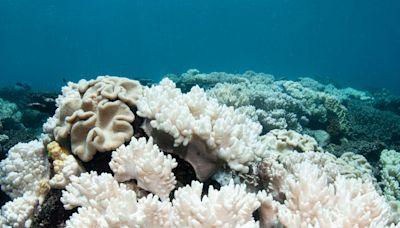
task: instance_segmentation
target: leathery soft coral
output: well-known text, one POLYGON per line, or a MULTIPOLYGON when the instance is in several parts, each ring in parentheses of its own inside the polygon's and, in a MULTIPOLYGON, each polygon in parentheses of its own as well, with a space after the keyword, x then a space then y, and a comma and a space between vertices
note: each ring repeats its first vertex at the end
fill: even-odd
POLYGON ((141 94, 142 89, 139 82, 125 78, 117 77, 103 76, 91 81, 81 80, 78 84, 70 83, 62 89, 62 93, 55 102, 58 107, 54 116, 44 126, 47 132, 53 135, 54 139, 65 145, 70 145, 72 153, 76 155, 83 161, 90 161, 97 152, 102 152, 114 150, 133 136, 133 128, 131 124, 134 120, 135 116, 130 107, 135 105, 137 99, 141 94))

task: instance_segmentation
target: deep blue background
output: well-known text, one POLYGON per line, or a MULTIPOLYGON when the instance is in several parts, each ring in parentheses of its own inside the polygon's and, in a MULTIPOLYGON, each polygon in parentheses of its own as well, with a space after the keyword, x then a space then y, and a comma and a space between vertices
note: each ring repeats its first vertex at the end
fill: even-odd
POLYGON ((293 0, 163 0, 85 0, 39 0, 0 0, 0 86, 23 81, 38 89, 58 90, 63 78, 74 80, 108 74, 112 75, 150 77, 158 79, 165 73, 181 73, 190 68, 197 68, 203 72, 216 71, 239 72, 250 69, 292 78, 300 76, 327 77, 339 81, 343 85, 359 88, 370 87, 387 87, 394 91, 398 91, 400 76, 400 1, 392 0, 322 0, 297 1, 293 0))

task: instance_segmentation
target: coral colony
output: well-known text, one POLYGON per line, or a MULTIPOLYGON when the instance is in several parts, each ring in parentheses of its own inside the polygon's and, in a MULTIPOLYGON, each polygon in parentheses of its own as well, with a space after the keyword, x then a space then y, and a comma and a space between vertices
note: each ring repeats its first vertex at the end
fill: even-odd
MULTIPOLYGON (((241 76, 222 73, 203 74, 193 69, 179 77, 172 75, 153 86, 144 86, 138 81, 120 77, 101 76, 93 80, 67 83, 56 100, 56 112, 43 126, 43 132, 40 137, 27 143, 18 143, 9 150, 7 156, 0 164, 0 182, 2 190, 12 199, 1 208, 0 227, 36 227, 40 226, 95 227, 330 227, 396 227, 399 220, 398 201, 400 197, 399 179, 400 154, 393 150, 382 150, 379 162, 381 168, 377 179, 374 170, 365 157, 349 151, 336 156, 323 148, 331 141, 341 141, 350 130, 349 113, 344 104, 349 100, 366 101, 374 99, 366 93, 352 89, 341 89, 306 78, 296 81, 276 80, 270 75, 247 72, 241 76), (323 130, 309 130, 309 125, 324 126, 323 130)), ((10 110, 15 109, 11 104, 7 104, 10 110)), ((16 117, 11 110, 12 119, 16 117)))

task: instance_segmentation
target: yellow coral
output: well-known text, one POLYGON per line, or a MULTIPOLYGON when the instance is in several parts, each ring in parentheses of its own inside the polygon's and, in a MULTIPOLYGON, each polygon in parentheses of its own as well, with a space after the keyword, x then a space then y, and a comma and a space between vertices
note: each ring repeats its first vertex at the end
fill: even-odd
MULTIPOLYGON (((47 147, 49 158, 50 156, 53 161, 53 166, 54 174, 55 178, 58 175, 62 175, 62 171, 64 167, 64 163, 67 158, 70 154, 69 150, 61 146, 60 145, 57 141, 53 141, 47 145, 47 147)), ((47 185, 54 187, 54 176, 53 178, 47 185)))
POLYGON ((38 192, 40 196, 45 196, 48 191, 49 191, 51 187, 50 187, 48 179, 42 179, 39 184, 39 188, 38 192))
POLYGON ((51 141, 47 146, 48 153, 50 157, 54 160, 63 160, 67 157, 66 156, 70 154, 67 148, 61 147, 57 141, 51 141))
POLYGON ((55 173, 57 173, 61 172, 62 169, 64 165, 64 161, 62 160, 54 160, 53 163, 53 168, 55 173))

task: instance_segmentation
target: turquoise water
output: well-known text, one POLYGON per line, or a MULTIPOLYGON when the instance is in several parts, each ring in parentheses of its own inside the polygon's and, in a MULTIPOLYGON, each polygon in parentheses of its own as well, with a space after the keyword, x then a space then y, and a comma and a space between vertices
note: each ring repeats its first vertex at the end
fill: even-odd
POLYGON ((356 88, 387 87, 396 93, 400 76, 400 27, 398 23, 400 19, 400 2, 392 0, 384 1, 362 0, 346 1, 298 1, 290 0, 276 1, 246 0, 192 1, 182 0, 160 1, 129 1, 125 0, 109 1, 58 1, 52 0, 34 1, 22 0, 18 1, 2 0, 0 4, 0 74, 3 85, 10 85, 20 81, 28 83, 34 88, 57 91, 62 84, 62 78, 75 81, 81 78, 93 78, 98 75, 108 74, 112 75, 144 77, 158 79, 167 73, 181 73, 190 68, 196 68, 204 72, 218 71, 233 72, 241 72, 248 70, 270 73, 280 77, 295 78, 303 76, 333 80, 344 86, 351 86, 356 88))

